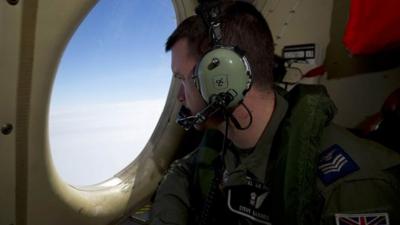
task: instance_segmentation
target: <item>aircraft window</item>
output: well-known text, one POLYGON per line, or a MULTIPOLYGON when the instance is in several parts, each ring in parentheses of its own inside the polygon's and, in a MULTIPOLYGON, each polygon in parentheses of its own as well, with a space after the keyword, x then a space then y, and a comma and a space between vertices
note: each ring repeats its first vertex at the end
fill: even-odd
POLYGON ((69 42, 60 63, 54 84, 50 106, 49 127, 50 143, 52 151, 52 157, 59 173, 66 182, 73 185, 88 185, 98 183, 110 178, 133 161, 143 148, 152 134, 164 106, 171 79, 170 64, 170 56, 164 51, 166 39, 176 26, 175 13, 171 2, 163 0, 143 0, 139 1, 125 0, 100 0, 82 23, 69 42))

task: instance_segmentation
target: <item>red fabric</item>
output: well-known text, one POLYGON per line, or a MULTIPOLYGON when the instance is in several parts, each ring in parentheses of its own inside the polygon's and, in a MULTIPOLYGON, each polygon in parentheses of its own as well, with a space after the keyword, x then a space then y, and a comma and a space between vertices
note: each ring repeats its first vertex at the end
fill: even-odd
POLYGON ((348 22, 343 39, 344 44, 351 54, 356 55, 377 53, 381 51, 400 47, 400 16, 399 12, 400 8, 400 0, 351 0, 350 13, 348 22))
POLYGON ((312 69, 306 73, 303 77, 307 77, 308 78, 312 77, 321 76, 326 72, 326 70, 325 66, 322 65, 312 69))

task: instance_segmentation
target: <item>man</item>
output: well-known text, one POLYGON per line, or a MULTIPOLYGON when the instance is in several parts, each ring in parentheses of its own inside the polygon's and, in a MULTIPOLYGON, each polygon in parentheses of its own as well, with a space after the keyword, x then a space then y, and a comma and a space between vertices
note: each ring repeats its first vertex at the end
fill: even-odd
MULTIPOLYGON (((400 224, 400 191, 399 187, 400 161, 399 155, 379 145, 362 141, 354 137, 342 129, 330 124, 336 109, 323 88, 319 86, 299 86, 289 93, 284 93, 274 88, 272 75, 273 61, 273 42, 270 30, 262 15, 250 3, 226 1, 220 5, 221 13, 219 19, 221 24, 222 44, 237 47, 244 51, 252 70, 253 81, 241 104, 229 111, 232 119, 226 119, 217 113, 194 127, 205 132, 202 142, 196 150, 173 164, 161 182, 154 201, 152 224, 348 224, 366 224, 372 221, 381 224, 400 224)), ((178 100, 194 115, 204 109, 207 105, 198 90, 193 78, 194 69, 203 55, 213 47, 208 28, 200 16, 194 16, 183 21, 168 39, 165 50, 172 50, 172 70, 175 78, 179 79, 181 83, 178 100)))

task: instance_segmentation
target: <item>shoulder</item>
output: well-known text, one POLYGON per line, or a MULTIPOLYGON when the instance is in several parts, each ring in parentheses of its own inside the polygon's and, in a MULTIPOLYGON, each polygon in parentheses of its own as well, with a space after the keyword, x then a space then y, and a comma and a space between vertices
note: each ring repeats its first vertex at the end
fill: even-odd
POLYGON ((324 196, 325 200, 324 208, 322 214, 322 221, 331 221, 322 224, 339 224, 340 220, 346 220, 350 218, 360 219, 362 217, 380 217, 388 222, 400 222, 399 212, 400 208, 400 184, 398 172, 400 172, 400 154, 374 142, 358 138, 343 128, 335 125, 330 125, 324 131, 322 138, 322 144, 319 156, 317 169, 319 178, 317 182, 320 192, 324 196))
POLYGON ((173 173, 177 173, 181 175, 192 175, 198 166, 206 165, 210 164, 218 155, 222 145, 223 136, 219 131, 210 129, 205 131, 203 135, 199 145, 196 149, 192 151, 182 158, 175 160, 170 166, 167 172, 167 176, 173 173))
POLYGON ((192 167, 196 160, 196 158, 199 153, 199 149, 198 148, 189 153, 185 156, 181 158, 176 160, 170 165, 169 172, 173 171, 177 169, 182 168, 188 170, 192 167))
MULTIPOLYGON (((358 168, 352 174, 359 176, 368 177, 372 172, 381 171, 400 164, 400 154, 393 150, 387 148, 375 142, 360 138, 357 137, 345 129, 337 125, 332 124, 325 128, 321 140, 321 150, 319 156, 319 164, 325 164, 330 163, 333 165, 341 165, 329 157, 334 155, 340 158, 341 157, 347 164, 351 164, 358 168)), ((336 168, 340 171, 340 168, 336 168)))

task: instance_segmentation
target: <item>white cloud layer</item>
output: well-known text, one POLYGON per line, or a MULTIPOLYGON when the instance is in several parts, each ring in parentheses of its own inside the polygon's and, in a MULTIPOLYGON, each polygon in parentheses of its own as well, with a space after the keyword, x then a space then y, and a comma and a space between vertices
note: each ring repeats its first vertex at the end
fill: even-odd
POLYGON ((134 160, 144 147, 151 135, 158 121, 165 103, 165 99, 156 99, 114 104, 85 106, 65 109, 52 109, 50 113, 49 130, 50 141, 52 152, 52 156, 57 169, 62 178, 67 182, 73 185, 86 185, 98 183, 109 178, 118 172, 134 160))

